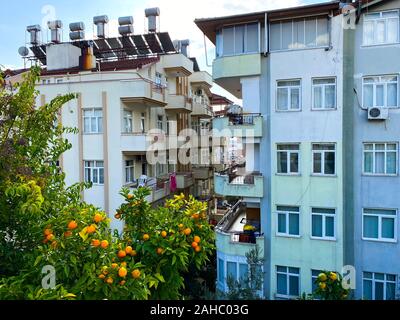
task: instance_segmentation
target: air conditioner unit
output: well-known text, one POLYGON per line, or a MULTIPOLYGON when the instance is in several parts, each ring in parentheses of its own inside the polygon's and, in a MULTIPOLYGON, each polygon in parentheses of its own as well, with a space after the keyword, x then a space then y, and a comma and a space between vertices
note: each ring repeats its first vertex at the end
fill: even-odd
POLYGON ((384 120, 388 119, 389 113, 389 112, 388 108, 382 107, 372 107, 368 108, 368 119, 371 120, 384 120))

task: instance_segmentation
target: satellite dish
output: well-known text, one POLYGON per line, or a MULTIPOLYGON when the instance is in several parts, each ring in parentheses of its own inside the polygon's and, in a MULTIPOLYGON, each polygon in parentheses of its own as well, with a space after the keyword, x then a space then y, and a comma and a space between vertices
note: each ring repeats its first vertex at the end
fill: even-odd
POLYGON ((29 55, 29 49, 27 47, 23 46, 19 48, 18 51, 18 52, 20 56, 25 57, 29 55))

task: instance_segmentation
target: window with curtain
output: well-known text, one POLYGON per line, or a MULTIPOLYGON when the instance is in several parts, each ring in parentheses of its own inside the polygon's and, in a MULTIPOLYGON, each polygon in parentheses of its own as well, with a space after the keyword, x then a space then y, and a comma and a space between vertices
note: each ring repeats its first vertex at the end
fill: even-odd
POLYGON ((104 162, 102 161, 84 161, 85 182, 90 182, 94 184, 95 185, 103 185, 104 183, 104 162))
POLYGON ((277 81, 276 106, 277 111, 301 111, 301 80, 286 80, 284 81, 277 81))
POLYGON ((125 163, 125 181, 126 183, 130 183, 134 182, 135 178, 134 177, 134 161, 132 160, 126 160, 125 163))
POLYGON ((397 143, 363 143, 364 162, 363 171, 364 174, 387 175, 397 175, 397 161, 398 147, 397 143))
POLYGON ((367 77, 363 78, 363 108, 376 107, 383 107, 398 108, 398 75, 388 75, 386 76, 379 76, 367 77))
POLYGON ((392 10, 390 11, 376 12, 368 13, 364 15, 363 31, 363 45, 380 45, 398 43, 399 41, 399 10, 392 10))
POLYGON ((312 100, 313 98, 312 108, 315 110, 319 110, 336 109, 336 78, 326 78, 324 79, 313 79, 312 88, 312 94, 313 92, 312 100))
POLYGON ((299 230, 300 212, 300 207, 284 206, 277 206, 277 236, 300 236, 299 230))
POLYGON ((312 144, 313 162, 313 174, 322 175, 335 175, 335 157, 336 153, 335 150, 336 148, 335 144, 312 144))
POLYGON ((286 298, 295 298, 299 296, 300 292, 300 269, 291 267, 281 266, 276 266, 277 288, 277 297, 286 298))
POLYGON ((388 242, 392 242, 396 241, 397 237, 397 210, 381 209, 363 209, 363 240, 372 240, 388 242))
POLYGON ((93 108, 91 109, 84 109, 83 112, 83 117, 84 133, 102 133, 103 131, 103 113, 101 108, 93 108))
POLYGON ((272 22, 270 25, 270 47, 271 51, 288 50, 292 50, 308 48, 323 47, 329 46, 329 21, 327 17, 313 17, 309 18, 305 18, 292 20, 287 20, 276 22, 272 22))
POLYGON ((236 55, 246 54, 251 53, 257 53, 260 51, 260 47, 259 22, 254 23, 242 24, 224 27, 217 31, 216 44, 216 53, 217 57, 236 55))
POLYGON ((313 238, 317 238, 329 240, 335 240, 335 209, 316 208, 312 208, 312 218, 311 235, 313 238))
POLYGON ((126 110, 126 108, 123 112, 123 132, 126 133, 132 133, 133 129, 133 120, 132 113, 130 110, 126 110))
POLYGON ((277 147, 277 172, 281 174, 299 174, 299 144, 278 144, 277 147))
POLYGON ((372 300, 396 300, 396 275, 380 273, 368 272, 363 272, 363 299, 372 300))

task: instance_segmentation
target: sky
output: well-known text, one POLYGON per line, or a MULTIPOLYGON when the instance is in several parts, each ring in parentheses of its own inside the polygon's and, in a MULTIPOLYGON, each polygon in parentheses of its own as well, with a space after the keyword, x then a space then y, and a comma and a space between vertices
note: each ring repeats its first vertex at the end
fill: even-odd
MULTIPOLYGON (((42 25, 42 37, 45 42, 48 36, 47 20, 61 19, 64 23, 63 40, 68 41, 69 23, 83 21, 86 26, 86 39, 93 38, 94 30, 92 20, 93 16, 106 14, 110 18, 109 31, 109 36, 117 36, 117 18, 123 16, 134 16, 134 30, 135 34, 143 33, 147 22, 144 13, 144 8, 159 7, 161 12, 160 21, 160 27, 162 32, 169 32, 172 39, 190 39, 189 55, 197 58, 200 68, 211 73, 211 69, 206 62, 210 65, 215 56, 215 48, 211 42, 206 41, 207 53, 207 60, 206 58, 203 34, 194 23, 194 19, 246 13, 251 12, 323 2, 325 0, 56 0, 52 1, 46 0, 13 0, 2 3, 2 18, 0 22, 0 64, 6 68, 14 69, 23 67, 23 61, 18 54, 18 48, 25 45, 28 40, 28 35, 25 30, 27 25, 38 24, 42 25)), ((238 103, 235 98, 221 88, 215 86, 213 92, 224 95, 238 103)))

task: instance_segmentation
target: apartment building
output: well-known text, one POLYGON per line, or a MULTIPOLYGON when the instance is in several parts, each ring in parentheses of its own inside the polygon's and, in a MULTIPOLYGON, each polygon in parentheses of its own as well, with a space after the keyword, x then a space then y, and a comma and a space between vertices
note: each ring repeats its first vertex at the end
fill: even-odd
POLYGON ((30 34, 30 49, 34 54, 27 58, 42 66, 40 81, 37 86, 40 94, 36 105, 43 105, 60 95, 75 93, 79 96, 63 107, 58 119, 64 126, 79 128, 79 134, 65 134, 68 141, 72 143, 72 149, 61 156, 60 166, 65 173, 67 186, 79 182, 91 182, 93 186, 82 193, 82 199, 107 211, 112 221, 112 227, 121 230, 123 224, 114 218, 114 213, 123 200, 119 193, 122 187, 134 189, 140 186, 147 186, 152 190, 147 200, 156 206, 174 193, 196 194, 200 198, 211 195, 211 182, 210 165, 201 167, 193 174, 191 162, 185 160, 193 156, 189 141, 196 136, 185 130, 194 128, 200 134, 199 129, 203 123, 209 124, 213 114, 210 107, 212 80, 211 75, 199 69, 196 59, 188 57, 188 41, 172 42, 167 32, 159 32, 156 21, 160 11, 155 7, 146 13, 149 18, 148 34, 133 34, 133 17, 119 18, 119 37, 107 37, 104 31, 108 16, 95 17, 93 21, 97 32, 93 40, 85 40, 83 23, 70 23, 70 41, 61 42, 62 21, 48 22, 52 38, 51 43, 40 43, 40 26, 31 26, 26 29, 30 34), (178 155, 184 144, 189 146, 184 150, 188 155, 182 160, 178 155))
POLYGON ((398 49, 399 15, 399 1, 376 1, 372 6, 366 2, 334 1, 319 4, 216 18, 197 19, 195 23, 216 46, 216 58, 213 63, 213 80, 241 100, 244 109, 213 120, 213 127, 232 131, 222 134, 229 138, 235 136, 243 142, 245 165, 233 164, 229 170, 215 174, 215 192, 231 203, 230 209, 217 227, 218 288, 227 290, 226 279, 230 276, 239 280, 247 271, 245 253, 257 245, 262 248, 264 261, 264 297, 272 299, 291 299, 314 290, 314 281, 322 269, 341 272, 344 265, 356 266, 356 298, 393 299, 399 289, 398 280, 400 268, 393 258, 398 252, 397 239, 399 202, 395 195, 398 188, 398 130, 393 122, 372 120, 367 118, 368 107, 381 107, 383 114, 389 109, 390 119, 395 119, 398 105, 398 67, 392 57, 398 49), (251 237, 245 230, 246 223, 254 228, 251 237))

